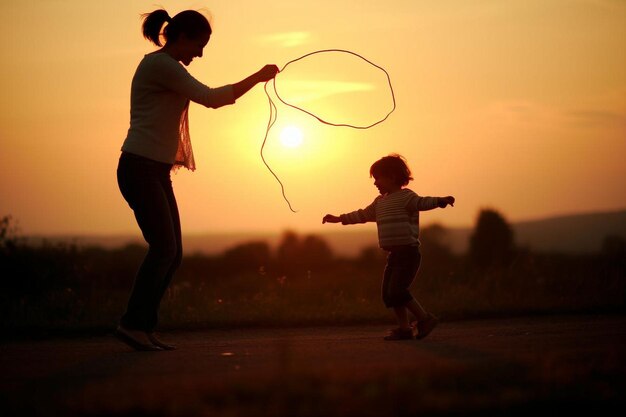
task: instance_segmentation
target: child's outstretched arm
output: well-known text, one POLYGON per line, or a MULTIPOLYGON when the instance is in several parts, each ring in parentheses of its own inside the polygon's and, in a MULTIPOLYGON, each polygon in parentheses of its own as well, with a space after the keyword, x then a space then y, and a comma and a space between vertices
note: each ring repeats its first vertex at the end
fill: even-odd
POLYGON ((448 196, 444 197, 439 197, 438 200, 438 205, 440 208, 444 208, 448 205, 452 206, 453 207, 455 202, 455 198, 452 196, 448 196))
POLYGON ((329 223, 339 223, 341 222, 341 218, 337 216, 330 214, 326 214, 323 218, 322 222, 323 224, 328 222, 329 223))
POLYGON ((438 208, 444 208, 448 205, 454 206, 455 198, 451 196, 442 197, 438 197, 420 196, 414 193, 407 205, 407 209, 411 211, 425 211, 432 210, 438 208))
POLYGON ((363 223, 376 221, 375 212, 375 206, 377 199, 375 199, 370 205, 363 209, 360 209, 349 213, 341 214, 340 216, 336 216, 331 214, 326 214, 323 219, 321 223, 341 223, 345 225, 363 223))

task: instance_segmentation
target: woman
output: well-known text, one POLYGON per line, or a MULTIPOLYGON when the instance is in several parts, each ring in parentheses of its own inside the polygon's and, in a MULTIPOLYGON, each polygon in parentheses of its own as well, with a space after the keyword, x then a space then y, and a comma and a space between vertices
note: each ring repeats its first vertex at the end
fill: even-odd
POLYGON ((144 16, 142 28, 144 37, 162 48, 143 57, 134 75, 131 87, 131 119, 128 134, 123 144, 117 172, 118 185, 124 198, 132 209, 149 249, 147 254, 137 273, 126 311, 115 333, 118 338, 137 350, 172 350, 174 346, 162 342, 154 335, 160 302, 182 258, 181 230, 178 210, 170 179, 171 169, 183 166, 194 171, 195 166, 188 128, 188 108, 190 100, 214 109, 231 104, 257 84, 274 78, 278 71, 276 65, 268 65, 240 82, 217 88, 209 88, 192 77, 181 64, 188 66, 195 57, 201 57, 212 33, 208 20, 199 12, 191 10, 184 11, 171 18, 165 10, 157 10, 144 16), (162 33, 166 44, 161 46, 160 36, 161 28, 167 23, 162 33))

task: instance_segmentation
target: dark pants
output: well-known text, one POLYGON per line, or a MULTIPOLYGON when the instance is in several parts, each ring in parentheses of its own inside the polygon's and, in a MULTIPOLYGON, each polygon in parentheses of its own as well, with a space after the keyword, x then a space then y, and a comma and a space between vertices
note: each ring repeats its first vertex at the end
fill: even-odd
POLYGON ((137 273, 126 311, 119 323, 128 329, 152 332, 157 324, 160 303, 182 259, 181 229, 178 209, 170 178, 171 165, 155 161, 128 153, 122 153, 117 170, 118 185, 123 196, 133 211, 144 238, 149 246, 148 252, 137 273))
POLYGON ((414 280, 419 268, 421 261, 421 255, 417 246, 399 246, 390 249, 387 259, 387 263, 384 272, 382 287, 382 296, 385 306, 389 308, 396 307, 401 307, 413 300, 413 296, 409 293, 409 288, 414 280))

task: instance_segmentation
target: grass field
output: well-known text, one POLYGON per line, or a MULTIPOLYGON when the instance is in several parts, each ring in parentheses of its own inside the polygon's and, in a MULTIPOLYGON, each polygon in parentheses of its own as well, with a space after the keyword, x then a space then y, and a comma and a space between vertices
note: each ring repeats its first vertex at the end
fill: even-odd
MULTIPOLYGON (((246 242, 214 256, 196 254, 185 257, 162 303, 160 321, 161 328, 222 328, 234 326, 278 326, 365 323, 387 323, 393 319, 380 300, 381 275, 385 265, 385 252, 368 246, 355 258, 336 257, 320 237, 286 233, 281 244, 274 252, 266 242, 246 242)), ((616 249, 596 254, 577 255, 536 253, 518 249, 507 262, 479 268, 466 256, 455 255, 431 236, 443 233, 441 229, 423 231, 422 264, 412 288, 413 294, 425 307, 445 320, 479 317, 500 317, 524 314, 547 314, 577 312, 624 312, 626 305, 626 260, 623 241, 616 249)), ((114 328, 125 307, 136 271, 146 253, 145 246, 133 245, 112 249, 48 243, 40 246, 31 246, 8 236, 6 227, 0 236, 0 326, 4 339, 22 335, 43 335, 58 332, 107 331, 114 328)))

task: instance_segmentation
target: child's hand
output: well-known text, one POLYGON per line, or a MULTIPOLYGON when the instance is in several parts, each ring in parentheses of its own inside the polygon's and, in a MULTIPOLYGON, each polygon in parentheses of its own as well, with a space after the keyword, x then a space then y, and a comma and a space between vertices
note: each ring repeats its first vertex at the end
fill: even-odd
POLYGON ((447 205, 454 206, 455 200, 456 199, 452 196, 448 196, 444 197, 439 197, 439 207, 441 208, 445 208, 447 205))
POLYGON ((322 222, 323 224, 328 222, 329 223, 337 223, 341 222, 341 218, 340 217, 329 214, 328 214, 324 216, 322 222))

